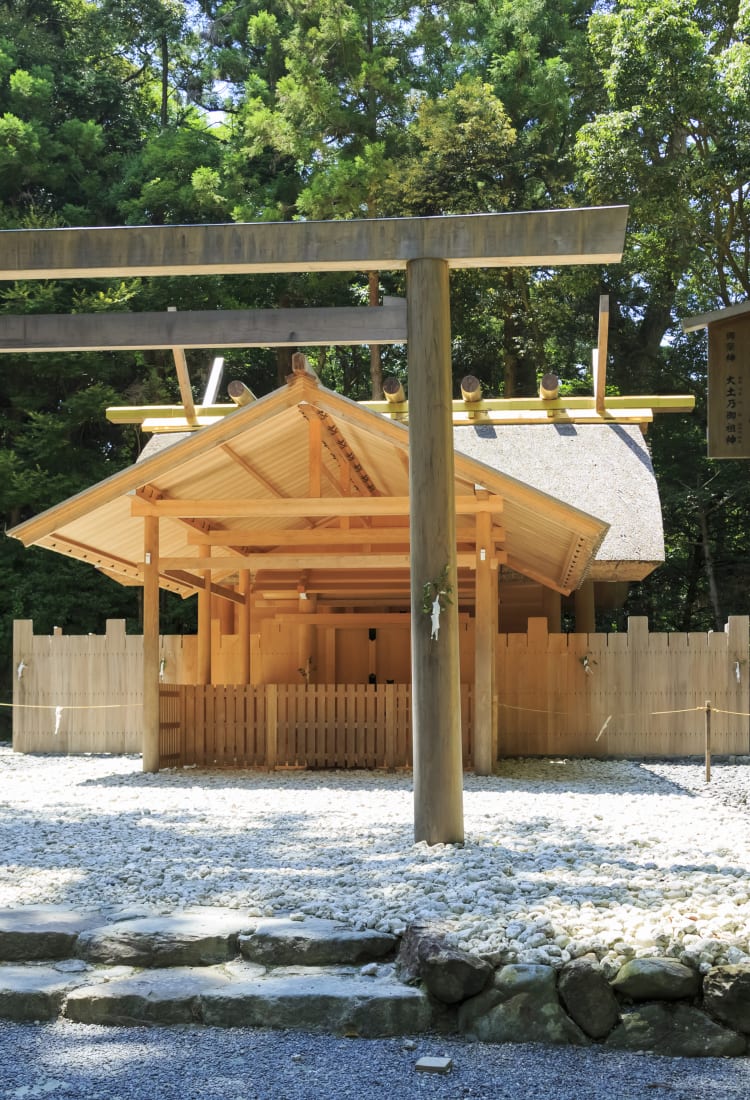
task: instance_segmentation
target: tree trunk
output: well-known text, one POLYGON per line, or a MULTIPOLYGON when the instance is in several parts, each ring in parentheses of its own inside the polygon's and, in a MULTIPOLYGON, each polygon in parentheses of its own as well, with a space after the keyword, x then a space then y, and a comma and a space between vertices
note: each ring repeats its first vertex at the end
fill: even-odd
POLYGON ((168 123, 169 63, 169 47, 166 33, 161 36, 161 98, 160 121, 162 130, 166 129, 168 123))
POLYGON ((699 513, 699 521, 704 562, 708 585, 711 604, 713 612, 715 629, 721 631, 724 627, 724 619, 720 608, 718 587, 713 564, 713 557, 710 545, 707 516, 703 509, 699 513))

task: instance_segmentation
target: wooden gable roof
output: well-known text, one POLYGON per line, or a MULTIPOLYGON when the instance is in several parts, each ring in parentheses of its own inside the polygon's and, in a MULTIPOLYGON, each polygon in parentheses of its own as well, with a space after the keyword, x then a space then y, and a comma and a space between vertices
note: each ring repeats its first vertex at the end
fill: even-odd
MULTIPOLYGON (((342 578, 349 577, 351 590, 378 574, 382 594, 408 591, 408 429, 322 387, 312 376, 296 376, 289 385, 195 433, 155 438, 139 462, 7 532, 27 545, 38 545, 90 563, 124 584, 143 583, 143 514, 160 514, 161 586, 188 596, 202 586, 208 568, 215 584, 230 583, 241 569, 251 570, 257 586, 296 589, 302 577, 322 595, 342 590, 342 578)), ((481 510, 493 513, 493 542, 501 561, 520 573, 566 594, 579 586, 608 529, 608 523, 484 463, 481 458, 455 453, 455 483, 459 569, 471 569, 475 558, 475 514, 481 510)))

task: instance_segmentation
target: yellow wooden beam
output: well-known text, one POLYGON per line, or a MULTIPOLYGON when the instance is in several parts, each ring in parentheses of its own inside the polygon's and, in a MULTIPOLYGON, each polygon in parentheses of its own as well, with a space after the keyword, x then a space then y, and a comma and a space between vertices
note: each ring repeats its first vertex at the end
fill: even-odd
MULTIPOLYGON (((295 498, 251 499, 224 499, 146 500, 136 497, 131 500, 131 514, 135 516, 154 515, 188 518, 206 517, 211 518, 291 518, 347 515, 354 516, 380 515, 385 516, 408 515, 410 511, 410 497, 370 497, 295 498)), ((501 514, 504 502, 497 496, 492 496, 486 501, 467 496, 456 496, 456 514, 475 514, 482 511, 501 514)))
MULTIPOLYGON (((532 396, 511 398, 483 398, 478 401, 467 402, 459 400, 453 401, 453 413, 498 413, 528 411, 571 413, 586 411, 596 412, 596 398, 592 396, 564 396, 551 400, 532 396)), ((663 412, 691 412, 695 407, 694 395, 628 395, 628 396, 606 396, 606 412, 612 413, 624 410, 651 410, 663 412)), ((366 408, 385 414, 402 412, 408 413, 408 401, 398 404, 381 401, 364 401, 358 403, 366 408)))
MULTIPOLYGON (((145 420, 174 421, 178 423, 178 430, 185 430, 185 411, 183 405, 110 407, 104 411, 108 422, 119 424, 142 424, 145 420)), ((197 418, 212 422, 236 411, 238 407, 236 404, 220 404, 208 405, 196 405, 195 410, 197 418)))
MULTIPOLYGON (((386 545, 403 546, 409 542, 409 528, 399 527, 340 528, 324 527, 308 530, 282 528, 257 530, 249 529, 226 530, 205 532, 187 531, 187 541, 189 545, 241 546, 256 547, 292 546, 313 547, 335 544, 340 546, 355 545, 368 545, 381 546, 386 545)), ((460 530, 456 533, 458 543, 474 543, 474 529, 460 530)), ((505 529, 493 524, 491 531, 492 541, 496 544, 505 540, 505 529)))
MULTIPOLYGON (((160 568, 164 571, 197 569, 203 571, 217 570, 225 573, 234 569, 266 570, 313 569, 352 569, 367 570, 408 568, 410 560, 408 551, 398 551, 373 553, 364 551, 349 553, 341 552, 334 548, 328 553, 313 553, 308 551, 288 552, 251 553, 244 555, 227 555, 207 557, 195 557, 179 556, 161 558, 160 568)), ((457 553, 458 564, 464 568, 475 569, 475 552, 466 551, 457 553)), ((500 551, 495 554, 496 560, 503 564, 506 556, 500 551)))
MULTIPOLYGON (((631 396, 606 396, 602 413, 597 410, 597 399, 592 396, 561 397, 550 401, 538 397, 518 398, 486 398, 475 402, 453 401, 453 423, 542 423, 562 419, 577 422, 631 422, 652 421, 654 413, 688 413, 695 409, 694 395, 635 395, 631 396)), ((154 406, 110 407, 105 411, 109 422, 121 424, 130 423, 141 424, 145 431, 187 431, 196 426, 210 426, 237 409, 232 405, 195 406, 197 425, 188 424, 183 406, 154 406)), ((408 402, 366 401, 358 404, 395 420, 408 419, 408 402)))

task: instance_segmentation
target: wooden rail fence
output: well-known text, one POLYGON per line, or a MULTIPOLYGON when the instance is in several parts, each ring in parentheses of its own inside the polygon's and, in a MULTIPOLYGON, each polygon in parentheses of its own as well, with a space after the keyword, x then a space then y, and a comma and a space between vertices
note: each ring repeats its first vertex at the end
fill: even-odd
MULTIPOLYGON (((718 755, 750 753, 750 619, 734 616, 723 633, 650 634, 645 619, 631 618, 627 634, 547 634, 545 619, 530 619, 527 634, 500 634, 497 639, 496 697, 499 731, 498 755, 682 756, 703 754, 705 702, 712 702, 712 751, 718 755)), ((194 656, 192 638, 163 638, 165 676, 161 689, 161 740, 163 765, 295 767, 408 767, 411 761, 409 684, 327 684, 193 685, 179 681, 190 678, 194 656)), ((35 636, 30 621, 14 624, 14 749, 25 752, 139 752, 141 747, 142 645, 139 636, 126 636, 122 622, 108 622, 106 637, 35 636)), ((473 703, 471 686, 462 685, 462 716, 465 767, 472 767, 473 703)))
MULTIPOLYGON (((366 685, 268 685, 164 685, 160 691, 160 753, 162 766, 254 766, 296 768, 403 768, 411 766, 411 687, 406 684, 366 685)), ((464 766, 472 766, 471 740, 473 691, 466 685, 462 691, 462 718, 464 766)))

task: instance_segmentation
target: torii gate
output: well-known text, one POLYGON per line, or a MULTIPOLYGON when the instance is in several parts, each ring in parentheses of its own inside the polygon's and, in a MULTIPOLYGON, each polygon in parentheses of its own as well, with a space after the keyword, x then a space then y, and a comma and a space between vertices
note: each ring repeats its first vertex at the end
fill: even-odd
MULTIPOLYGON (((410 541, 414 804, 415 840, 430 843, 463 843, 462 766, 457 605, 445 598, 439 611, 439 631, 423 612, 425 585, 447 592, 457 589, 449 281, 450 268, 563 265, 619 262, 622 254, 628 207, 617 206, 588 209, 346 221, 0 231, 0 280, 82 279, 133 276, 330 271, 406 270, 406 283, 410 434, 410 541)), ((159 516, 144 516, 144 771, 158 768, 159 516)), ((221 313, 222 322, 230 322, 231 313, 221 313)))

